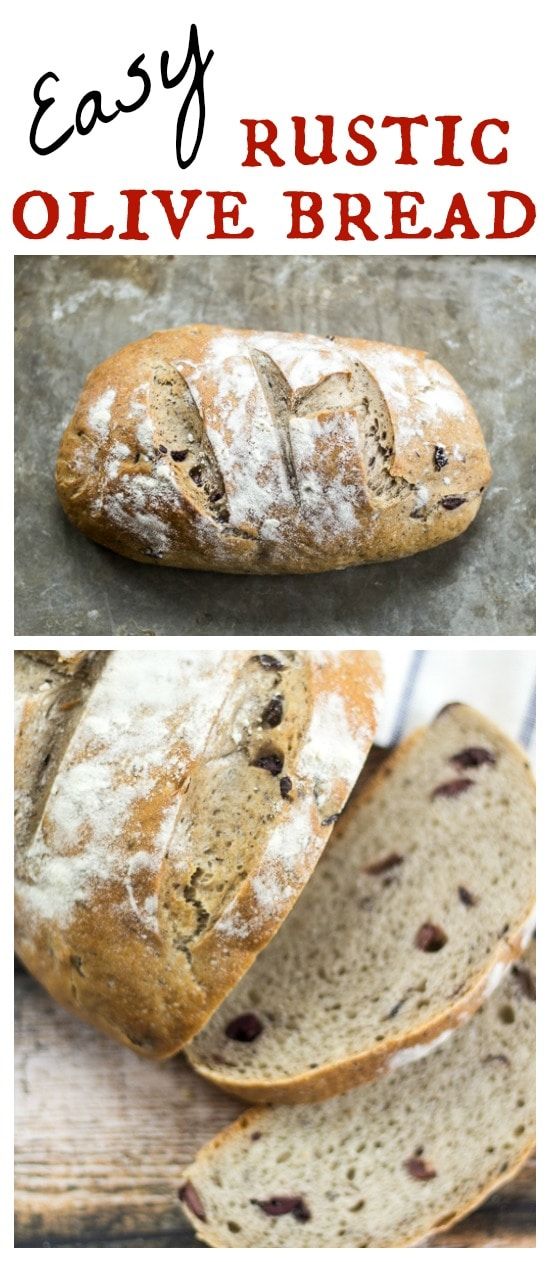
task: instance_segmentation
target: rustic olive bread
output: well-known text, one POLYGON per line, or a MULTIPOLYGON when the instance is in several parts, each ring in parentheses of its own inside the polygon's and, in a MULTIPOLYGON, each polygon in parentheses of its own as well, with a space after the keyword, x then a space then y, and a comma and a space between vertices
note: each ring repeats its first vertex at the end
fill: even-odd
POLYGON ((246 1099, 291 1101, 321 1098, 342 1091, 427 1053, 482 1002, 530 937, 534 907, 534 783, 524 752, 472 708, 455 704, 442 711, 432 724, 407 740, 351 800, 316 871, 284 927, 187 1050, 193 1067, 222 1087, 246 1099))
POLYGON ((535 964, 533 947, 478 1013, 428 1060, 404 1065, 391 1077, 359 1087, 344 1097, 293 1107, 260 1106, 250 1110, 208 1144, 186 1172, 179 1197, 200 1238, 217 1247, 312 1248, 407 1247, 447 1227, 470 1211, 498 1185, 511 1177, 533 1148, 535 1124, 535 964))
POLYGON ((197 1031, 277 930, 313 869, 364 762, 375 727, 380 678, 377 653, 128 651, 92 654, 68 682, 64 669, 17 654, 20 728, 16 746, 18 809, 16 877, 16 947, 23 962, 58 1000, 144 1055, 163 1057, 175 1052, 197 1031))
POLYGON ((481 431, 468 399, 448 372, 422 352, 361 340, 227 329, 219 326, 197 325, 157 333, 122 349, 92 371, 61 443, 56 474, 60 502, 73 523, 97 542, 138 561, 205 570, 252 573, 315 572, 407 556, 458 536, 474 518, 492 471, 481 431))

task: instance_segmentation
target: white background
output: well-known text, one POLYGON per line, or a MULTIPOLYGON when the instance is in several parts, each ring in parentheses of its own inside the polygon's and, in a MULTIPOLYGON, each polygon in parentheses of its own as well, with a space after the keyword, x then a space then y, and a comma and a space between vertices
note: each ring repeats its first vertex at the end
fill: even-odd
MULTIPOLYGON (((543 6, 527 0, 518 5, 490 0, 460 3, 340 1, 334 5, 284 0, 269 6, 258 2, 140 3, 98 0, 92 5, 32 1, 4 16, 2 107, 4 142, 0 231, 2 288, 1 327, 4 492, 0 501, 5 604, 0 615, 0 651, 3 688, 3 751, 10 749, 10 684, 13 641, 12 594, 12 274, 14 253, 121 252, 372 253, 537 253, 540 323, 548 325, 548 253, 544 187, 548 180, 547 110, 541 96, 548 77, 543 6), (317 188, 332 205, 331 192, 366 192, 375 207, 372 225, 388 232, 384 189, 419 189, 427 201, 422 220, 439 229, 453 191, 463 191, 480 232, 487 229, 486 190, 506 187, 526 191, 538 204, 538 225, 528 236, 508 242, 480 241, 336 243, 333 211, 323 236, 309 242, 287 242, 288 214, 282 188, 317 188), (395 166, 396 132, 374 132, 381 154, 370 167, 350 167, 343 159, 327 167, 300 168, 292 159, 290 116, 334 113, 338 153, 347 148, 346 124, 355 114, 370 114, 378 124, 385 114, 462 114, 464 168, 436 168, 438 128, 418 133, 418 167, 395 166), (116 236, 123 228, 119 188, 242 189, 250 202, 242 217, 256 229, 249 241, 207 242, 211 219, 199 202, 178 244, 167 234, 159 207, 146 214, 147 243, 123 243, 116 236), (70 141, 52 157, 38 158, 29 148, 28 135, 34 111, 32 92, 36 79, 48 69, 58 73, 57 100, 50 117, 63 129, 70 124, 80 95, 92 88, 101 89, 107 112, 117 94, 129 99, 126 68, 141 51, 154 84, 144 108, 70 141), (189 23, 197 22, 202 53, 213 47, 215 56, 206 74, 206 129, 199 157, 191 168, 181 172, 175 161, 175 125, 183 89, 162 90, 158 68, 161 49, 169 49, 173 70, 186 54, 189 23), (29 188, 44 188, 60 198, 63 224, 54 237, 34 243, 22 240, 10 225, 14 198, 29 188), (274 117, 280 127, 285 168, 243 171, 244 135, 240 117, 274 117), (498 116, 510 120, 508 165, 482 167, 468 152, 466 137, 479 118, 498 116), (70 243, 69 189, 95 189, 98 223, 115 223, 115 235, 107 242, 70 243)), ((539 881, 546 907, 548 808, 548 673, 544 648, 538 659, 540 706, 539 744, 541 837, 539 881)), ((539 633, 548 644, 545 544, 548 538, 547 491, 541 488, 538 530, 542 597, 539 602, 539 633)), ((533 649, 532 640, 411 640, 406 647, 533 649)), ((547 460, 547 343, 539 361, 539 469, 547 460)), ((11 1248, 10 1172, 11 1143, 8 1125, 1 1186, 7 1201, 1 1228, 11 1248)), ((540 1100, 546 1110, 547 1019, 540 1026, 540 1100)), ((3 758, 4 839, 11 835, 9 756, 3 758)), ((10 1106, 10 1039, 3 1039, 8 1115, 10 1106)), ((539 1153, 542 1187, 547 1173, 546 1132, 542 1125, 539 1153)), ((2 881, 5 926, 11 920, 10 877, 2 881)), ((128 641, 106 638, 85 641, 87 647, 128 647, 128 641)), ((548 1244, 544 1197, 539 1226, 539 1249, 548 1244)), ((10 995, 10 942, 3 956, 5 993, 10 995)), ((78 647, 83 640, 42 640, 42 645, 78 647)), ((135 643, 152 650, 164 642, 144 637, 135 643)), ((342 647, 345 641, 328 636, 325 647, 342 647)), ((549 990, 541 973, 542 1012, 549 990)), ((369 647, 373 641, 354 639, 353 647, 369 647)), ((245 636, 223 644, 251 644, 245 636)), ((278 638, 279 647, 298 643, 278 638)), ((547 959, 543 918, 542 949, 547 959)), ((271 647, 265 638, 253 646, 271 647)))
MULTIPOLYGON (((233 251, 252 252, 361 252, 365 242, 336 243, 334 191, 367 193, 374 207, 372 222, 383 238, 366 246, 370 250, 401 253, 404 243, 383 241, 389 228, 386 189, 420 190, 429 204, 419 214, 436 231, 442 226, 452 193, 463 191, 480 232, 489 229, 488 189, 522 189, 536 199, 540 184, 533 97, 534 5, 467 1, 458 6, 435 3, 338 3, 323 12, 322 4, 283 0, 268 8, 250 0, 189 5, 162 2, 144 5, 100 0, 92 8, 63 3, 26 5, 13 13, 17 73, 12 84, 8 123, 14 148, 3 223, 17 252, 28 252, 28 244, 10 228, 11 204, 19 192, 42 187, 58 197, 63 211, 56 235, 30 247, 46 253, 85 250, 171 252, 175 246, 154 200, 143 219, 151 240, 144 243, 120 243, 116 234, 124 229, 120 188, 241 189, 250 201, 242 222, 255 228, 254 238, 233 242, 233 251), (55 92, 56 102, 41 122, 40 139, 58 135, 71 125, 80 96, 92 89, 101 90, 105 113, 111 113, 115 99, 135 100, 141 84, 126 78, 127 67, 142 52, 153 83, 150 98, 139 111, 96 126, 88 136, 73 135, 55 154, 37 158, 27 141, 35 109, 31 90, 44 71, 53 70, 61 82, 44 86, 43 95, 55 92), (193 166, 182 172, 175 159, 175 123, 185 88, 162 89, 159 70, 160 52, 167 48, 172 72, 184 63, 190 21, 197 23, 202 53, 215 49, 205 77, 206 126, 200 152, 193 166), (336 116, 335 140, 338 163, 300 168, 294 158, 291 116, 324 114, 336 116), (327 201, 327 226, 322 238, 288 243, 288 209, 282 189, 317 188, 327 201), (242 169, 245 152, 243 117, 272 118, 279 125, 284 168, 242 169), (116 226, 110 242, 66 242, 72 227, 70 189, 95 190, 91 227, 116 226), (473 157, 468 141, 475 123, 490 116, 510 120, 509 137, 490 134, 487 148, 509 146, 507 165, 483 166, 473 157), (360 113, 373 117, 379 154, 371 165, 357 168, 346 163, 347 122, 360 113), (414 129, 419 166, 395 166, 400 147, 397 129, 380 130, 384 115, 427 115, 431 127, 414 129), (435 115, 461 114, 456 153, 466 162, 461 168, 435 168, 440 130, 435 115)), ((227 251, 228 243, 205 241, 212 228, 209 198, 203 197, 192 211, 178 247, 182 252, 227 251)), ((405 249, 456 253, 457 243, 426 240, 407 243, 405 249)), ((469 252, 503 252, 503 243, 482 240, 465 243, 469 252)), ((535 252, 535 234, 511 242, 514 252, 535 252)), ((314 122, 310 147, 319 135, 314 122)))

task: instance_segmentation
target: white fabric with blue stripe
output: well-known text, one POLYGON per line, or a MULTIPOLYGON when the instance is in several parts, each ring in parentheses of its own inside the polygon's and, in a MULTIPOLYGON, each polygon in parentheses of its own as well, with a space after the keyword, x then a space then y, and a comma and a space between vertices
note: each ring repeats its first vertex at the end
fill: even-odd
POLYGON ((524 747, 533 759, 535 751, 535 655, 533 651, 505 650, 473 650, 465 651, 429 650, 408 651, 396 647, 382 650, 386 678, 382 714, 376 737, 377 744, 385 745, 394 744, 416 727, 430 721, 443 705, 452 701, 460 701, 472 705, 524 747))

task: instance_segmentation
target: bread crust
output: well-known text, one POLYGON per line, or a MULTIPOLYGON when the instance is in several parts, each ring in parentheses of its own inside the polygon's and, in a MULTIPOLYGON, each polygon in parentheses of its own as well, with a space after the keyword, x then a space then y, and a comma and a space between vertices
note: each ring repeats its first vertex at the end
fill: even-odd
MULTIPOLYGON (((355 1055, 312 1070, 292 1078, 270 1081, 247 1079, 233 1080, 224 1076, 223 1069, 214 1070, 193 1055, 193 1045, 186 1049, 187 1058, 198 1073, 229 1094, 250 1102, 265 1104, 314 1102, 341 1094, 392 1071, 392 1058, 410 1048, 430 1050, 449 1032, 459 1027, 475 1013, 507 969, 524 953, 534 928, 536 898, 533 890, 521 915, 500 940, 483 968, 478 971, 468 991, 438 1015, 355 1055)), ((350 819, 368 804, 386 778, 422 738, 427 729, 423 727, 414 731, 385 759, 372 776, 366 776, 361 787, 352 794, 343 817, 337 824, 332 835, 330 845, 345 844, 345 838, 350 819)), ((484 719, 488 737, 492 735, 515 756, 523 761, 534 792, 535 784, 534 777, 521 747, 489 721, 484 719)))
POLYGON ((478 421, 464 393, 446 370, 422 352, 362 340, 226 329, 221 326, 195 325, 155 333, 118 351, 91 372, 60 446, 56 475, 59 498, 70 520, 94 541, 135 560, 169 566, 239 573, 295 573, 318 572, 411 555, 457 536, 473 521, 492 471, 478 421))
MULTIPOLYGON (((133 760, 114 753, 112 723, 105 724, 104 702, 114 695, 124 710, 129 689, 122 658, 136 657, 132 650, 112 653, 64 755, 30 845, 19 846, 16 904, 16 947, 23 962, 59 1002, 146 1057, 161 1058, 174 1054, 197 1032, 276 931, 292 907, 329 838, 334 818, 344 805, 372 739, 381 676, 377 653, 281 653, 281 671, 264 667, 257 653, 184 654, 172 704, 171 674, 159 753, 136 778, 133 760), (211 767, 223 768, 229 758, 242 802, 241 826, 246 827, 246 795, 261 805, 262 826, 250 869, 242 875, 235 869, 221 903, 208 904, 210 886, 201 881, 219 821, 208 778, 211 767), (277 777, 252 762, 266 735, 238 717, 257 701, 258 675, 267 688, 286 671, 284 717, 274 734, 285 752, 285 770, 293 780, 289 796, 283 797, 277 777), (107 846, 94 850, 93 821, 83 817, 88 778, 103 754, 113 775, 96 799, 93 778, 91 805, 107 823, 107 846), (326 764, 324 716, 327 699, 335 698, 350 744, 326 764), (202 707, 209 686, 219 688, 219 699, 211 703, 211 720, 197 748, 191 749, 184 732, 190 709, 202 707), (198 689, 187 672, 187 659, 216 658, 198 689), (62 888, 72 900, 68 914, 58 918, 47 904, 47 893, 62 888), (74 780, 84 786, 73 828, 74 780), (63 811, 68 812, 69 831, 62 828, 63 811), (177 839, 186 836, 183 856, 177 839), (205 909, 212 913, 201 929, 205 909), (195 824, 206 830, 195 838, 195 824)), ((173 672, 178 653, 143 653, 144 668, 154 672, 154 656, 166 659, 166 671, 173 672)), ((145 722, 133 750, 149 737, 145 722)), ((141 719, 129 708, 126 726, 141 719)))

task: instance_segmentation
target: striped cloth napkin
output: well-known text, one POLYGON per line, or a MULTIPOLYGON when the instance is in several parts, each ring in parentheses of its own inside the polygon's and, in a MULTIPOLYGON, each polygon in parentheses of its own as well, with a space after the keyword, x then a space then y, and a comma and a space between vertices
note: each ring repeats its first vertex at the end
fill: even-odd
POLYGON ((416 727, 430 721, 443 705, 452 701, 466 702, 479 710, 525 748, 533 760, 535 755, 535 653, 530 650, 404 650, 397 647, 381 649, 386 678, 383 709, 376 737, 377 744, 385 745, 394 744, 416 727))

